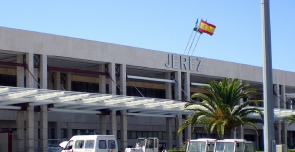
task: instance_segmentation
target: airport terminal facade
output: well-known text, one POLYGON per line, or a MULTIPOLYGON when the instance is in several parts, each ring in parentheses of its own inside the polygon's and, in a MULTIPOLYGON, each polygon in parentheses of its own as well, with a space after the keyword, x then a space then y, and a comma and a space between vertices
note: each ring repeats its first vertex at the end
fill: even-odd
MULTIPOLYGON (((248 65, 193 56, 188 56, 177 54, 114 44, 67 37, 22 30, 0 27, 0 123, 0 131, 16 131, 17 151, 46 151, 49 139, 69 140, 73 135, 86 134, 114 134, 117 138, 121 151, 127 147, 134 146, 136 138, 153 136, 159 138, 162 147, 170 148, 175 147, 181 147, 181 143, 187 138, 216 137, 218 135, 207 135, 202 126, 198 126, 193 130, 188 128, 181 134, 176 133, 177 127, 189 113, 183 113, 182 117, 177 117, 184 103, 190 100, 190 94, 204 91, 197 86, 212 80, 221 80, 226 77, 232 79, 237 78, 259 91, 255 94, 251 94, 252 99, 262 99, 262 68, 248 65)), ((277 122, 282 116, 294 114, 294 106, 292 100, 295 96, 295 72, 273 70, 273 78, 275 122, 275 133, 276 143, 290 145, 294 142, 295 125, 288 126, 277 122)), ((257 124, 261 136, 256 136, 254 130, 246 126, 240 127, 233 133, 233 137, 242 138, 253 141, 257 149, 261 149, 263 144, 263 125, 257 124)))

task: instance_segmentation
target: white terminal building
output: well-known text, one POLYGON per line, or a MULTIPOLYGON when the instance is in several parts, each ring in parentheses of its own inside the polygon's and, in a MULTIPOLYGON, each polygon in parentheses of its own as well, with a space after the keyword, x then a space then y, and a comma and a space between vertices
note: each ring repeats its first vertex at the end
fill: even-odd
MULTIPOLYGON (((207 135, 201 124, 193 130, 189 128, 185 130, 180 134, 176 133, 179 125, 190 112, 185 111, 178 116, 184 105, 193 93, 205 91, 197 87, 211 80, 221 80, 226 77, 232 79, 237 78, 250 84, 250 87, 258 90, 258 94, 251 94, 251 99, 263 99, 263 86, 262 67, 254 66, 193 56, 189 56, 108 43, 87 40, 1 27, 0 28, 0 132, 11 131, 16 133, 17 148, 19 152, 47 151, 49 139, 69 140, 73 135, 98 134, 112 134, 116 136, 121 152, 127 147, 134 146, 137 137, 158 137, 160 141, 160 148, 169 149, 175 147, 179 148, 186 139, 206 137, 217 138, 217 134, 207 135)), ((295 125, 279 124, 281 118, 295 113, 294 106, 292 101, 295 97, 295 72, 291 72, 279 70, 273 70, 273 82, 274 96, 272 101, 274 105, 275 127, 275 138, 277 144, 293 145, 294 141, 295 125)), ((254 130, 247 126, 237 129, 233 133, 233 137, 253 141, 255 149, 263 149, 263 124, 257 124, 261 136, 256 136, 254 130)))

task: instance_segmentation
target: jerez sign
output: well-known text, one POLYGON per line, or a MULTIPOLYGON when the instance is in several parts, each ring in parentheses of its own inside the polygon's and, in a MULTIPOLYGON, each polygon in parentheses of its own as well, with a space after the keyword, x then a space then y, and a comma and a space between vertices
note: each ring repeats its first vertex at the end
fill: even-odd
POLYGON ((194 57, 183 56, 171 54, 168 54, 168 63, 167 63, 164 65, 168 68, 180 69, 194 71, 202 71, 201 69, 202 61, 201 59, 194 57))

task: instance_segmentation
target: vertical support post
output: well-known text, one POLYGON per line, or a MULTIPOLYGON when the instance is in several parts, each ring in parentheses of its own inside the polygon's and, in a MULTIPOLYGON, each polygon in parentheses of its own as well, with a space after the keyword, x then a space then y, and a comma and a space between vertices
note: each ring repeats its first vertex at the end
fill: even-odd
MULTIPOLYGON (((285 144, 287 147, 288 142, 287 144, 287 128, 288 126, 286 122, 284 122, 286 121, 282 122, 282 144, 285 144)), ((286 109, 286 105, 285 102, 286 104, 285 89, 285 85, 281 85, 279 86, 280 88, 280 98, 284 101, 280 101, 282 102, 284 106, 281 108, 286 109)))
POLYGON ((39 151, 39 148, 38 139, 39 141, 38 136, 39 122, 39 113, 38 112, 34 112, 34 149, 35 151, 39 151))
POLYGON ((128 111, 125 110, 121 111, 121 121, 120 119, 121 123, 120 121, 121 125, 120 124, 121 128, 121 150, 122 152, 126 150, 124 149, 127 148, 127 142, 128 144, 127 139, 127 129, 128 131, 127 126, 128 122, 127 117, 127 112, 128 111))
POLYGON ((34 130, 34 107, 30 106, 28 108, 27 106, 26 119, 26 152, 34 152, 34 133, 35 135, 34 130))
POLYGON ((121 64, 120 67, 120 90, 121 88, 122 92, 120 92, 120 94, 126 96, 127 92, 126 83, 126 64, 121 64))
POLYGON ((47 69, 47 55, 44 54, 40 56, 41 63, 40 64, 40 84, 43 89, 47 89, 48 88, 47 83, 48 85, 48 81, 47 74, 48 76, 47 69))
POLYGON ((17 117, 16 121, 17 129, 17 152, 23 152, 25 151, 24 136, 25 138, 24 129, 24 112, 22 111, 17 111, 17 117))
POLYGON ((115 63, 110 63, 108 64, 109 80, 109 94, 116 95, 116 83, 115 68, 115 63))
POLYGON ((26 56, 26 62, 27 66, 26 75, 26 87, 29 88, 35 88, 34 83, 35 81, 32 75, 34 74, 34 68, 33 61, 34 61, 33 57, 33 53, 27 53, 26 56))
POLYGON ((111 127, 111 134, 115 136, 117 140, 117 124, 116 115, 116 111, 112 111, 110 112, 110 116, 111 122, 110 120, 111 125, 110 123, 111 127))
POLYGON ((106 135, 106 115, 101 115, 99 116, 100 124, 100 130, 99 130, 101 135, 106 135))
MULTIPOLYGON (((185 141, 187 139, 191 139, 191 126, 189 126, 184 130, 185 132, 185 139, 184 137, 185 141)), ((186 117, 187 119, 187 116, 186 117)))
POLYGON ((172 135, 172 118, 166 118, 166 149, 172 149, 172 138, 173 140, 172 135))
POLYGON ((182 100, 181 93, 181 84, 182 86, 181 81, 181 72, 180 71, 176 71, 175 74, 175 80, 176 80, 178 84, 175 84, 174 87, 175 100, 182 100))
MULTIPOLYGON (((166 99, 172 99, 171 83, 167 83, 166 81, 165 86, 165 93, 166 99)), ((170 80, 171 78, 171 73, 170 72, 166 72, 165 74, 165 78, 170 80)))
POLYGON ((47 133, 48 127, 48 118, 47 109, 47 105, 43 105, 41 106, 40 121, 40 139, 41 151, 43 152, 47 152, 48 150, 48 131, 47 133))
MULTIPOLYGON (((106 76, 104 75, 99 75, 99 93, 105 94, 106 92, 106 76)), ((105 64, 100 64, 99 67, 99 72, 105 72, 105 64)))
MULTIPOLYGON (((18 66, 17 67, 17 87, 24 87, 24 67, 18 66)), ((22 65, 23 61, 23 55, 17 55, 17 63, 21 63, 22 65)))
POLYGON ((189 72, 185 72, 184 85, 184 91, 186 94, 184 98, 185 101, 190 101, 190 73, 189 72))
POLYGON ((262 8, 262 32, 263 60, 263 89, 264 99, 263 97, 264 103, 264 129, 263 127, 264 133, 264 151, 272 152, 275 151, 274 138, 274 122, 273 101, 272 97, 273 91, 272 82, 273 84, 272 71, 272 65, 271 44, 271 35, 269 5, 269 0, 261 0, 262 8))
POLYGON ((69 121, 67 124, 67 133, 68 141, 72 136, 72 125, 69 121))
POLYGON ((60 76, 61 78, 60 72, 55 72, 54 75, 54 89, 57 90, 61 90, 61 80, 60 76))
POLYGON ((71 91, 72 89, 71 83, 72 84, 71 82, 72 78, 72 74, 70 73, 66 73, 66 89, 67 91, 71 91))
MULTIPOLYGON (((276 144, 280 144, 282 143, 281 140, 281 131, 282 127, 281 129, 282 124, 280 122, 276 121, 275 122, 274 124, 275 126, 276 127, 274 131, 275 136, 276 144)), ((273 84, 273 86, 275 94, 273 95, 274 107, 277 107, 279 110, 281 107, 279 97, 279 85, 277 84, 273 84)))
MULTIPOLYGON (((240 139, 244 139, 244 128, 242 125, 238 127, 236 131, 237 131, 238 137, 240 139)), ((239 104, 242 104, 243 103, 243 99, 240 99, 239 102, 239 104)), ((241 85, 243 83, 241 79, 239 82, 241 85)))
MULTIPOLYGON (((182 138, 183 140, 183 133, 182 132, 178 134, 176 133, 176 146, 177 148, 181 148, 181 144, 183 143, 182 138)), ((182 116, 180 115, 176 117, 176 121, 175 132, 177 132, 177 131, 179 127, 182 122, 182 116)))

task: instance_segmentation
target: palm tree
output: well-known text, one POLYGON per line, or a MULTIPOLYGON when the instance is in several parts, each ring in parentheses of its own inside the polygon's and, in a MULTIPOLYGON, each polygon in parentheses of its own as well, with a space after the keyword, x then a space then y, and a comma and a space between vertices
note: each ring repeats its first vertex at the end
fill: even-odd
POLYGON ((253 107, 249 105, 261 103, 261 100, 248 100, 242 103, 239 103, 240 99, 246 98, 249 99, 248 93, 254 93, 257 91, 252 88, 245 88, 250 85, 247 83, 240 83, 239 79, 235 79, 231 82, 227 77, 220 82, 214 81, 210 81, 208 85, 201 86, 209 94, 207 95, 200 93, 196 93, 191 96, 191 98, 200 98, 203 102, 195 101, 191 101, 185 104, 184 109, 192 112, 187 118, 180 126, 178 129, 178 134, 185 128, 190 126, 194 128, 198 124, 204 124, 204 129, 209 135, 214 131, 216 131, 219 137, 219 138, 228 137, 230 136, 232 130, 242 125, 247 125, 251 127, 258 133, 255 123, 262 123, 262 114, 261 110, 256 107, 253 107), (250 117, 249 114, 254 114, 250 117))
POLYGON ((287 121, 288 121, 288 125, 290 126, 291 124, 295 122, 295 115, 289 115, 291 116, 283 117, 280 121, 280 122, 287 121))

